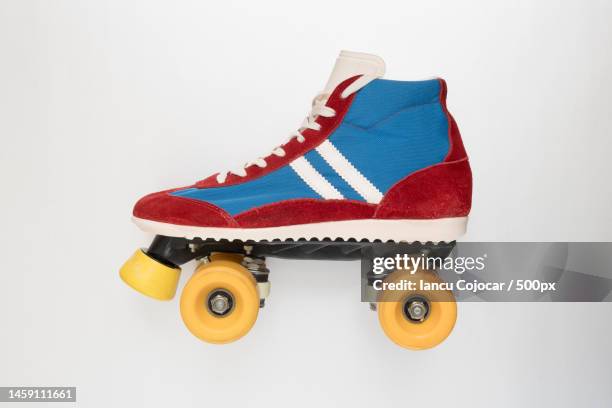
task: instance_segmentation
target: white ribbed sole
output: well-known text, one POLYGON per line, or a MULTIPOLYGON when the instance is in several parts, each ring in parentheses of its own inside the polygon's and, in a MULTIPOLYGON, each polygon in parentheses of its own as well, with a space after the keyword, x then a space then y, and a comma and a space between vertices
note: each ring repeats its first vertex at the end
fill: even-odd
POLYGON ((364 239, 370 241, 379 240, 384 241, 427 242, 454 241, 465 233, 467 225, 467 217, 419 220, 389 220, 375 219, 340 221, 260 228, 225 228, 188 226, 165 223, 133 217, 133 220, 143 231, 171 237, 212 239, 219 240, 223 239, 244 241, 248 240, 259 241, 311 239, 341 239, 345 240, 354 239, 360 241, 364 239))

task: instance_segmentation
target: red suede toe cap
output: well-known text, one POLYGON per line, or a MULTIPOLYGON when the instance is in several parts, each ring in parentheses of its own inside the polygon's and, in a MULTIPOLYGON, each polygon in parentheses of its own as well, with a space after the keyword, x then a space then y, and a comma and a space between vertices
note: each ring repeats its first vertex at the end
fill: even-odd
POLYGON ((133 211, 133 215, 138 218, 167 223, 182 225, 210 227, 236 227, 237 223, 230 215, 223 210, 207 202, 171 195, 171 190, 150 194, 140 199, 135 205, 133 211))

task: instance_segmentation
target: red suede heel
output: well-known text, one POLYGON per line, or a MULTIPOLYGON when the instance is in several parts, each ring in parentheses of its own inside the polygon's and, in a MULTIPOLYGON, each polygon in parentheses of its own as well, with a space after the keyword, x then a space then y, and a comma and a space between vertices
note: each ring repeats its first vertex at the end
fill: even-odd
POLYGON ((401 180, 390 189, 378 206, 373 218, 384 219, 429 219, 467 216, 471 208, 472 184, 472 177, 468 157, 457 161, 440 163, 418 171, 401 180))

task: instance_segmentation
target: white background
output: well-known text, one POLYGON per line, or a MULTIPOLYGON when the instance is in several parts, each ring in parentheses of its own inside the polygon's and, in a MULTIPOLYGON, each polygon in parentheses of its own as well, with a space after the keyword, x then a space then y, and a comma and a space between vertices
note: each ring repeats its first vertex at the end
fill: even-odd
MULTIPOLYGON (((177 302, 159 303, 136 294, 119 281, 118 268, 137 246, 147 246, 151 238, 130 223, 131 206, 144 193, 186 184, 267 153, 300 124, 312 97, 323 87, 339 49, 377 53, 387 61, 387 78, 410 80, 439 74, 449 82, 449 106, 459 122, 474 171, 474 203, 467 240, 611 241, 611 172, 612 5, 604 1, 305 1, 52 1, 4 0, 0 2, 0 203, 2 272, 0 282, 0 385, 76 385, 80 407, 128 406, 389 406, 426 404, 436 406, 611 406, 612 400, 611 304, 460 304, 457 328, 446 342, 431 351, 412 352, 395 347, 379 330, 376 315, 359 301, 359 263, 271 260, 273 292, 253 331, 241 341, 222 347, 203 344, 191 337, 180 321, 177 302)), ((192 271, 187 264, 181 285, 192 271)))

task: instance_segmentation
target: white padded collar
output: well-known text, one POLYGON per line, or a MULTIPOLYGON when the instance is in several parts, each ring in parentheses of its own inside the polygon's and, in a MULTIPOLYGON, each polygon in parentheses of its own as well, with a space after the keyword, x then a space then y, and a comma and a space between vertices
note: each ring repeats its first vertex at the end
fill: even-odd
POLYGON ((382 77, 385 73, 385 63, 382 58, 375 55, 363 53, 347 51, 342 50, 338 57, 332 72, 325 88, 325 93, 331 93, 336 87, 339 84, 345 80, 356 75, 365 75, 377 78, 382 77))

